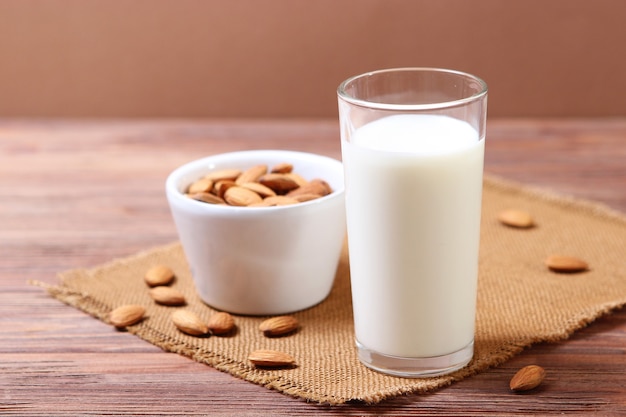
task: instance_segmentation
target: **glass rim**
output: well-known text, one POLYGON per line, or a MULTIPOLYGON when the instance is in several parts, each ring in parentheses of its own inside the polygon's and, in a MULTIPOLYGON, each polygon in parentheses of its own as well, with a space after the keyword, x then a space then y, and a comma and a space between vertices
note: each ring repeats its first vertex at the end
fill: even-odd
POLYGON ((468 104, 479 100, 486 96, 488 92, 487 84, 483 79, 468 73, 461 71, 442 68, 428 67, 400 67, 398 68, 391 68, 372 71, 353 76, 343 81, 337 88, 337 94, 340 99, 353 105, 381 110, 404 111, 408 111, 413 110, 418 111, 451 108, 468 104), (454 75, 477 82, 481 87, 478 92, 463 98, 452 100, 422 104, 401 104, 372 101, 357 98, 349 94, 346 90, 349 85, 359 79, 387 73, 393 73, 406 72, 424 73, 428 72, 454 75))

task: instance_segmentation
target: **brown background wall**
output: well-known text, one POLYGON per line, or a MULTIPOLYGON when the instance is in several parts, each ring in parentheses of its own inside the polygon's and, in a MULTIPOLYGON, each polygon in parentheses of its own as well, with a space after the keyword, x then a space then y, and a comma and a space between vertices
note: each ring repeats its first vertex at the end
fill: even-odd
POLYGON ((469 71, 484 78, 490 86, 490 117, 515 116, 626 116, 626 0, 213 0, 0 0, 0 117, 18 116, 265 117, 336 117, 335 91, 339 82, 351 75, 375 69, 402 66, 437 66, 469 71))

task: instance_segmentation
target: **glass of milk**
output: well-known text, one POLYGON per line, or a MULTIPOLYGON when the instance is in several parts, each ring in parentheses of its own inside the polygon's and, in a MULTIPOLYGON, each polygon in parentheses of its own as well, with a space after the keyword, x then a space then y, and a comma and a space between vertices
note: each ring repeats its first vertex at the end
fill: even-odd
POLYGON ((347 79, 338 88, 339 117, 345 178, 349 253, 356 345, 360 361, 372 369, 397 376, 412 377, 437 376, 455 371, 469 363, 473 355, 483 167, 487 100, 487 83, 472 75, 452 70, 428 68, 399 68, 371 72, 347 79))

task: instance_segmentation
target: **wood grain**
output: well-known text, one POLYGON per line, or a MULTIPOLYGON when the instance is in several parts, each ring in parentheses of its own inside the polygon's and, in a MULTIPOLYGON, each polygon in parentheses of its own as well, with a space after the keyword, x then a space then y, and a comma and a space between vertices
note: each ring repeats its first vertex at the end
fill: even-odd
MULTIPOLYGON (((76 267, 89 267, 177 239, 162 186, 168 173, 182 163, 210 154, 232 150, 274 148, 309 151, 341 157, 336 120, 254 120, 86 121, 0 120, 0 414, 21 416, 78 415, 214 415, 218 416, 315 415, 433 415, 450 416, 591 414, 609 416, 626 415, 626 309, 600 319, 561 343, 537 345, 498 367, 431 394, 402 396, 374 406, 351 404, 335 407, 303 402, 235 378, 175 354, 167 353, 125 332, 120 332, 47 296, 43 289, 27 285, 29 280, 57 283, 56 273, 76 267), (519 367, 534 363, 544 366, 548 373, 545 383, 537 390, 526 394, 511 394, 507 382, 519 367)), ((626 213, 626 119, 586 120, 494 120, 489 122, 486 158, 486 172, 577 197, 596 200, 626 213)))

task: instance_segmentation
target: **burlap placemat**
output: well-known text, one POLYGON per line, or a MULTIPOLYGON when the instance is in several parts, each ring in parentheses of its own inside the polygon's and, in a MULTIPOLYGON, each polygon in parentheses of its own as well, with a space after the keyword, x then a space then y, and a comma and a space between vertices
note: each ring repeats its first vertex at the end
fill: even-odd
POLYGON ((467 367, 448 376, 425 379, 407 379, 388 376, 369 370, 358 362, 354 347, 348 260, 344 250, 331 295, 318 306, 294 314, 301 322, 301 330, 287 337, 270 339, 263 336, 257 327, 264 318, 236 316, 237 332, 231 336, 198 338, 182 334, 171 324, 170 315, 175 308, 156 305, 149 296, 143 275, 150 266, 159 263, 168 264, 178 276, 172 285, 187 295, 187 308, 206 318, 215 312, 197 298, 183 252, 178 243, 152 249, 90 269, 78 269, 61 273, 61 284, 47 289, 55 297, 106 322, 109 311, 118 306, 131 303, 145 305, 148 317, 139 324, 129 327, 128 331, 168 351, 181 354, 246 380, 306 400, 335 404, 351 401, 377 402, 404 393, 421 393, 434 390, 502 363, 533 343, 561 340, 601 315, 626 304, 626 217, 597 204, 561 197, 492 178, 485 178, 484 193, 475 356, 467 367), (275 349, 291 353, 298 364, 294 368, 278 370, 259 370, 246 361, 249 352, 262 348, 275 349), (583 258, 591 265, 587 272, 575 274, 551 273, 544 265, 544 258, 555 253, 583 258), (527 230, 513 229, 499 224, 496 218, 499 211, 508 208, 524 209, 532 214, 538 226, 527 230))

